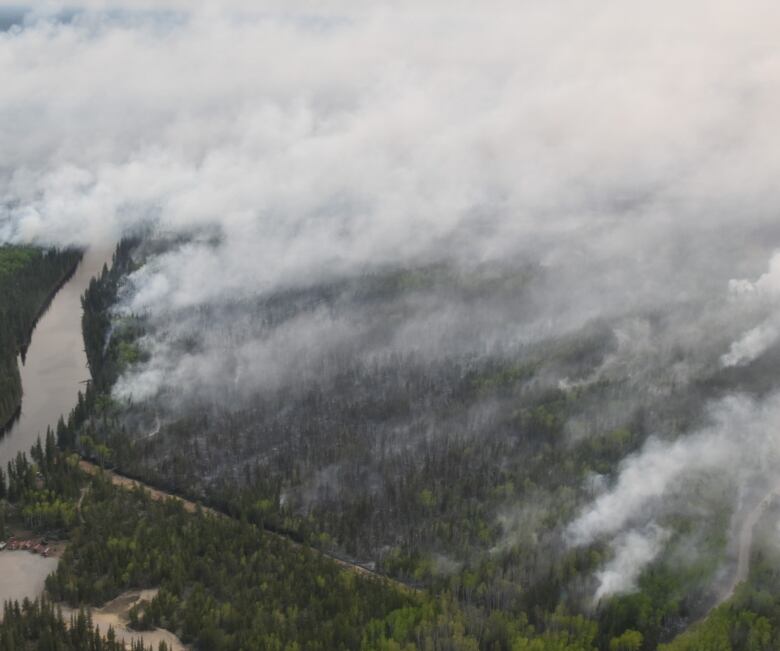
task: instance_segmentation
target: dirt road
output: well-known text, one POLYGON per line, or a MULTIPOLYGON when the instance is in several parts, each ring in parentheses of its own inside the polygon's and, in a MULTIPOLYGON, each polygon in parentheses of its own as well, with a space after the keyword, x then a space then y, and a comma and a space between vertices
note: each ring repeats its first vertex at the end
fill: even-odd
MULTIPOLYGON (((81 459, 78 466, 89 475, 96 475, 102 472, 108 477, 114 485, 130 490, 141 487, 156 501, 171 499, 181 503, 185 510, 191 513, 195 513, 199 507, 202 511, 215 517, 226 518, 231 517, 212 508, 199 505, 192 501, 162 490, 158 489, 140 481, 126 477, 114 471, 106 470, 87 460, 81 459)), ((264 529, 265 533, 284 541, 296 547, 304 547, 332 561, 347 570, 363 576, 375 578, 405 592, 420 592, 417 588, 393 579, 369 569, 362 565, 342 559, 312 547, 306 546, 276 532, 264 529)))
POLYGON ((738 585, 748 579, 753 541, 754 529, 770 502, 780 494, 780 481, 778 481, 746 515, 739 530, 737 545, 737 561, 735 571, 730 583, 726 585, 720 593, 713 609, 732 597, 738 585))

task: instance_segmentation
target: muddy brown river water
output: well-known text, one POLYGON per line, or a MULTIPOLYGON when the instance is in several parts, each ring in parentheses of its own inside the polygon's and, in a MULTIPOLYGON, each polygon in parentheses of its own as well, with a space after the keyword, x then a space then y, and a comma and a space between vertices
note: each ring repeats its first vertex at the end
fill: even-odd
MULTIPOLYGON (((0 605, 8 600, 22 600, 26 597, 33 599, 43 593, 45 577, 56 569, 58 562, 57 558, 47 558, 24 551, 6 551, 0 552, 0 605)), ((2 610, 0 610, 0 618, 2 618, 2 610)))
MULTIPOLYGON (((57 293, 34 329, 24 364, 20 364, 23 393, 21 416, 0 440, 0 467, 5 468, 9 460, 15 457, 19 451, 28 453, 38 436, 46 431, 47 426, 55 426, 60 415, 67 415, 76 403, 78 390, 85 388, 83 382, 89 378, 81 328, 81 297, 93 276, 100 272, 104 263, 110 259, 110 254, 102 250, 89 250, 85 255, 72 277, 57 293)), ((57 568, 57 558, 46 558, 23 551, 6 551, 0 551, 0 604, 7 600, 21 600, 25 597, 34 598, 42 593, 46 576, 57 568)))
POLYGON ((24 364, 20 364, 23 393, 21 416, 0 440, 0 467, 5 468, 8 462, 20 451, 28 453, 38 436, 44 434, 48 426, 55 427, 60 415, 67 415, 76 403, 78 392, 89 378, 81 328, 81 297, 93 276, 99 274, 104 263, 110 261, 110 253, 105 250, 90 249, 86 253, 73 276, 59 291, 35 327, 24 364))

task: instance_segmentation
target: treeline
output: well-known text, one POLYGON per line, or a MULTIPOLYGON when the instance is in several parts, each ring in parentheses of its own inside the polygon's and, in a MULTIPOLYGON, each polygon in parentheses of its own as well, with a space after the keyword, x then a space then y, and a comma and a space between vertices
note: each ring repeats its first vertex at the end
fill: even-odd
POLYGON ((56 450, 53 432, 47 432, 45 447, 40 441, 31 449, 32 462, 26 455, 19 453, 16 458, 7 464, 7 481, 3 481, 3 475, 0 471, 0 498, 6 497, 15 508, 17 520, 27 528, 46 532, 50 535, 65 536, 76 520, 76 500, 84 480, 77 466, 77 457, 65 457, 56 450))
MULTIPOLYGON (((133 340, 142 334, 141 330, 130 327, 114 330, 110 316, 110 309, 116 301, 120 281, 132 270, 133 264, 131 254, 137 243, 136 239, 126 238, 120 241, 112 257, 111 267, 104 265, 100 275, 91 279, 82 301, 82 329, 86 355, 91 377, 91 381, 83 393, 79 392, 76 406, 67 419, 61 418, 56 427, 55 433, 58 446, 64 449, 77 449, 77 432, 81 433, 86 442, 95 429, 93 421, 96 413, 102 413, 110 395, 110 390, 122 367, 122 362, 117 354, 118 344, 124 340, 133 340), (84 426, 88 431, 81 432, 84 426)), ((95 452, 94 448, 90 447, 89 453, 95 452)))
MULTIPOLYGON (((154 501, 143 489, 127 490, 115 486, 102 476, 89 477, 80 470, 76 458, 57 452, 49 445, 36 446, 34 463, 21 456, 5 494, 13 495, 12 508, 16 516, 62 501, 80 514, 68 526, 69 545, 55 573, 46 580, 47 592, 53 601, 65 601, 81 609, 68 626, 51 600, 6 605, 6 618, 0 625, 0 649, 107 650, 119 648, 112 630, 104 637, 92 627, 86 605, 99 605, 129 589, 161 588, 152 601, 130 611, 130 624, 139 631, 152 627, 166 627, 199 651, 317 649, 381 651, 475 651, 479 650, 596 651, 597 624, 583 617, 559 612, 546 615, 542 632, 531 625, 523 614, 495 613, 486 620, 474 617, 446 592, 435 595, 414 591, 345 569, 315 551, 262 531, 248 522, 201 513, 187 513, 179 501, 154 501)), ((25 524, 40 532, 50 525, 38 520, 25 524)), ((620 637, 629 644, 642 638, 634 633, 620 637)))
POLYGON ((178 502, 155 503, 144 492, 120 490, 97 478, 82 505, 83 522, 72 531, 71 542, 56 572, 47 581, 47 591, 56 598, 73 604, 86 603, 100 604, 127 589, 160 587, 160 592, 141 613, 131 612, 131 622, 141 628, 160 626, 176 633, 183 641, 211 651, 247 649, 299 648, 331 650, 360 648, 364 630, 371 621, 401 608, 421 607, 417 598, 381 581, 355 575, 313 551, 264 533, 246 522, 186 512, 178 502))
MULTIPOLYGON (((112 627, 103 633, 93 623, 87 610, 82 609, 75 615, 66 619, 57 605, 44 597, 32 602, 26 599, 20 605, 18 601, 5 603, 0 629, 0 651, 129 651, 154 651, 153 646, 147 647, 140 641, 127 641, 118 639, 112 627)), ((162 641, 156 651, 168 651, 166 643, 162 641)))
MULTIPOLYGON (((57 528, 70 542, 56 572, 46 580, 47 592, 54 601, 67 601, 71 606, 99 605, 128 589, 161 588, 150 604, 130 612, 131 625, 141 630, 157 626, 167 628, 201 651, 254 649, 388 649, 477 650, 477 641, 465 633, 464 615, 451 598, 431 598, 378 579, 346 570, 320 553, 269 534, 245 521, 186 511, 178 501, 154 502, 145 491, 119 489, 103 476, 89 477, 78 466, 78 457, 56 450, 51 431, 45 443, 38 443, 31 452, 32 460, 21 454, 9 466, 8 476, 0 481, 0 505, 9 500, 9 526, 22 526, 48 536, 57 528)), ((102 639, 91 627, 85 610, 71 626, 65 626, 55 608, 45 601, 6 607, 10 615, 0 626, 0 636, 12 649, 115 649, 113 633, 102 639)))
POLYGON ((38 317, 59 287, 73 272, 82 254, 74 250, 45 250, 29 247, 6 246, 0 246, 0 431, 4 428, 19 410, 22 397, 22 390, 17 363, 17 355, 25 350, 28 344, 32 329, 38 317))
MULTIPOLYGON (((108 353, 107 349, 113 328, 109 310, 115 305, 121 280, 133 270, 132 250, 139 244, 136 238, 124 238, 119 243, 112 258, 111 267, 104 266, 100 276, 92 279, 82 299, 82 329, 86 354, 92 378, 94 393, 104 393, 109 391, 121 369, 118 359, 108 353)), ((123 334, 124 338, 134 339, 142 333, 136 331, 123 334)))

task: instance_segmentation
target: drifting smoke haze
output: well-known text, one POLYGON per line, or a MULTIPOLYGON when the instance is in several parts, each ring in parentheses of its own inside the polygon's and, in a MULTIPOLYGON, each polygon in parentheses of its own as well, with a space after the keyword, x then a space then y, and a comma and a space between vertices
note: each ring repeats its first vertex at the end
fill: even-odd
POLYGON ((780 254, 776 254, 771 258, 769 271, 763 275, 754 283, 747 280, 731 280, 730 285, 731 292, 736 295, 742 307, 750 309, 751 303, 763 307, 769 314, 768 318, 757 326, 751 329, 731 345, 729 352, 723 355, 720 362, 726 367, 746 364, 756 359, 780 339, 777 305, 780 295, 780 254))
POLYGON ((653 526, 646 532, 630 531, 620 536, 615 542, 615 557, 596 575, 599 582, 599 587, 595 595, 596 600, 608 595, 630 591, 636 587, 636 581, 644 567, 660 553, 664 544, 669 538, 668 533, 659 527, 653 526))
POLYGON ((568 528, 568 534, 573 544, 588 544, 603 536, 616 536, 616 556, 598 577, 601 584, 596 597, 629 589, 642 567, 655 558, 668 535, 657 523, 681 506, 672 496, 695 493, 692 487, 707 473, 717 472, 722 480, 740 486, 765 482, 775 474, 780 463, 780 396, 774 394, 760 403, 743 396, 733 396, 711 405, 708 415, 710 426, 670 443, 651 438, 639 452, 626 458, 622 463, 619 475, 614 485, 603 492, 568 528))
MULTIPOLYGON (((647 396, 667 397, 711 374, 740 370, 773 349, 780 338, 780 183, 780 134, 775 125, 780 103, 779 7, 773 2, 686 2, 487 2, 476 9, 457 3, 340 3, 330 11, 312 6, 175 3, 94 3, 61 19, 57 3, 37 11, 0 34, 0 241, 64 245, 106 243, 143 230, 174 242, 161 253, 147 252, 145 264, 128 278, 117 313, 144 315, 150 325, 142 344, 150 357, 120 378, 115 395, 140 401, 173 394, 176 404, 209 399, 242 404, 256 394, 295 382, 327 378, 328 358, 351 349, 366 363, 389 354, 410 354, 419 360, 520 351, 594 327, 606 330, 609 343, 584 369, 549 365, 541 382, 568 390, 607 380, 624 383, 625 392, 566 423, 573 440, 623 421, 647 396), (441 271, 444 281, 376 306, 361 304, 347 279, 428 266, 441 271), (336 298, 274 321, 262 311, 276 295, 329 283, 336 298), (475 274, 495 292, 473 295, 461 289, 475 274)), ((597 597, 628 590, 666 543, 663 498, 681 489, 685 473, 721 470, 738 483, 761 480, 778 469, 780 401, 770 390, 714 400, 697 431, 674 441, 663 431, 622 462, 619 474, 567 529, 570 545, 613 540, 615 557, 600 571, 597 597)))

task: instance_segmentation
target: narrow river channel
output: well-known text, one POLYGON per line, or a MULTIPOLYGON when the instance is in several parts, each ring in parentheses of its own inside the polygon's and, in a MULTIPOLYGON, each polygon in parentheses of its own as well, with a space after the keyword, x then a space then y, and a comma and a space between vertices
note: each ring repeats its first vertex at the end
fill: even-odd
MULTIPOLYGON (((4 467, 19 451, 28 453, 31 447, 48 426, 55 427, 60 415, 67 415, 77 402, 77 395, 89 378, 81 325, 82 310, 81 298, 92 278, 100 273, 104 264, 110 262, 111 252, 99 249, 90 249, 85 254, 74 275, 58 292, 36 325, 24 363, 20 365, 23 393, 21 416, 0 441, 0 467, 4 467)), ((47 558, 24 551, 0 551, 0 619, 2 619, 2 605, 5 601, 38 597, 44 590, 45 577, 57 568, 58 558, 47 558)), ((182 651, 186 648, 175 635, 160 628, 140 633, 127 628, 127 612, 137 596, 127 592, 100 609, 91 609, 93 619, 104 633, 111 625, 120 639, 141 639, 146 646, 165 641, 171 651, 182 651)), ((70 610, 63 606, 66 617, 70 610)))
POLYGON ((0 441, 0 467, 5 468, 8 462, 20 451, 28 453, 38 436, 43 434, 48 426, 55 427, 60 415, 67 415, 76 403, 78 390, 83 390, 89 376, 81 329, 81 297, 93 276, 99 274, 104 263, 110 261, 110 253, 101 249, 88 249, 72 277, 58 292, 36 325, 24 364, 20 364, 23 393, 21 416, 0 441))

